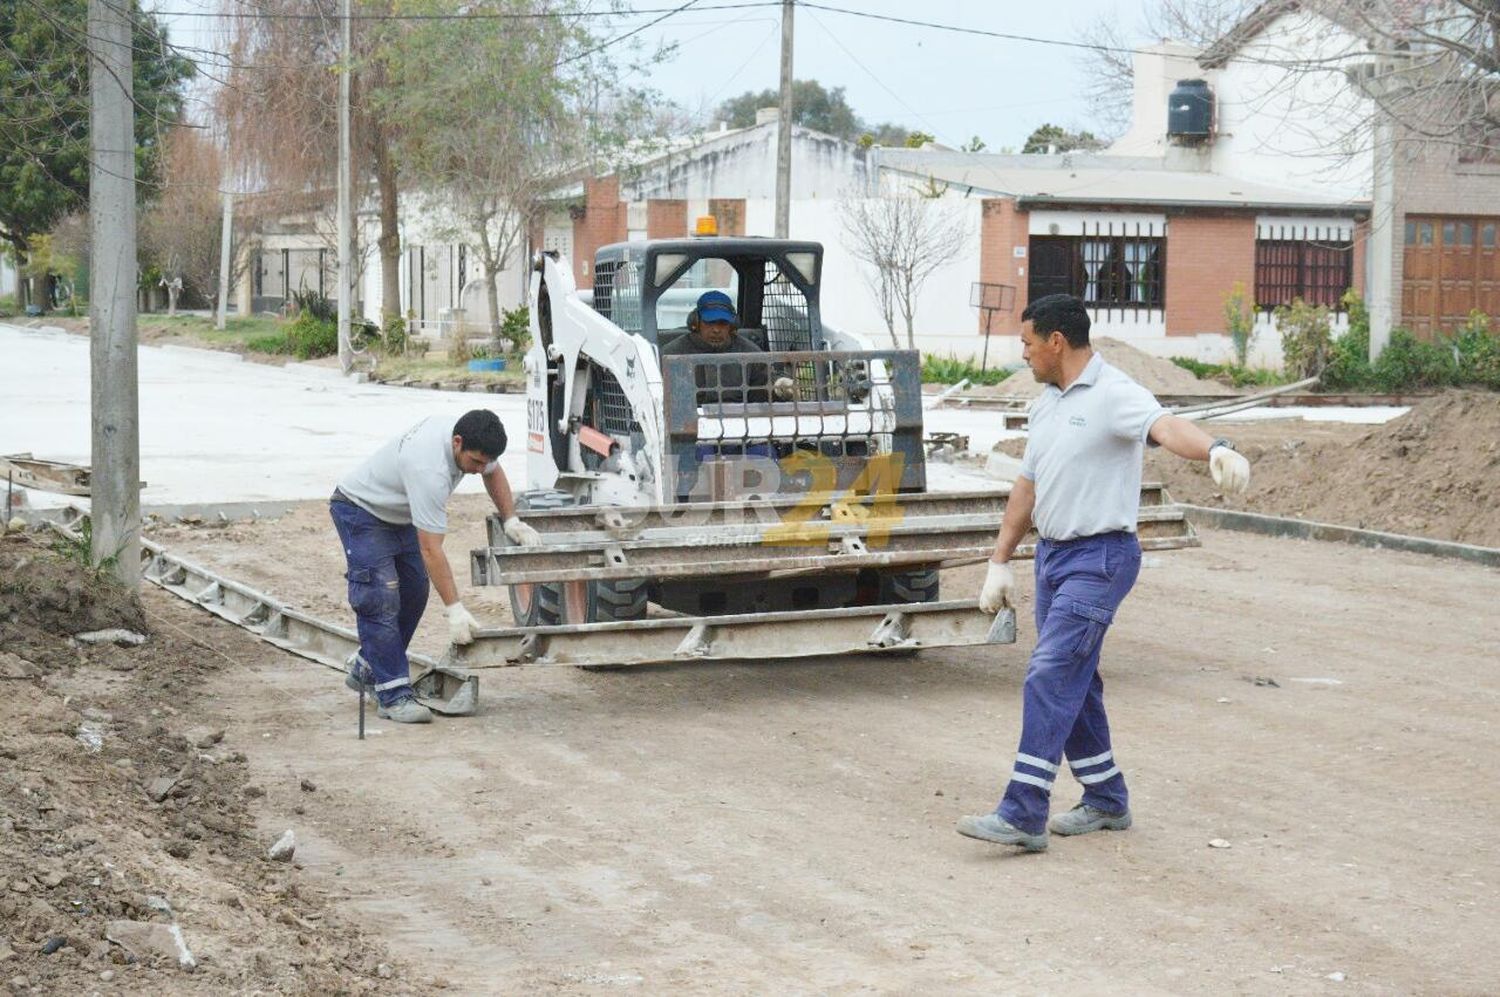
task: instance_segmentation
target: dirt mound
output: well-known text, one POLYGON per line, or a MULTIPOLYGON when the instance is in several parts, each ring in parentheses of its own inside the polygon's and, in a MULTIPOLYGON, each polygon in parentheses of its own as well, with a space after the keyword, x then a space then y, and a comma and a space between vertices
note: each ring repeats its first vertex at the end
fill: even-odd
MULTIPOLYGON (((1152 356, 1120 340, 1104 337, 1093 340, 1093 348, 1109 362, 1156 395, 1238 395, 1240 391, 1215 381, 1200 379, 1168 360, 1152 356)), ((1040 394, 1042 387, 1036 380, 1029 368, 1024 368, 986 392, 998 396, 1031 398, 1040 394)))
POLYGON ((139 601, 37 538, 13 534, 0 539, 0 849, 0 962, 12 993, 88 993, 101 990, 141 993, 324 993, 410 990, 379 963, 380 955, 333 915, 325 898, 300 883, 296 865, 270 862, 252 811, 263 790, 248 783, 246 755, 226 743, 211 708, 195 698, 202 680, 228 661, 220 651, 254 639, 149 589, 139 601), (140 647, 81 645, 69 638, 82 630, 125 627, 148 636, 140 647), (197 966, 180 966, 174 925, 197 966))
MULTIPOLYGON (((1237 444, 1252 460, 1252 488, 1246 497, 1226 502, 1217 493, 1204 465, 1187 463, 1157 452, 1147 456, 1148 476, 1160 476, 1179 500, 1493 547, 1500 547, 1500 393, 1451 391, 1420 403, 1404 416, 1366 432, 1350 443, 1328 441, 1304 443, 1293 437, 1272 445, 1237 444)), ((1238 436, 1241 427, 1224 427, 1225 435, 1238 436)))

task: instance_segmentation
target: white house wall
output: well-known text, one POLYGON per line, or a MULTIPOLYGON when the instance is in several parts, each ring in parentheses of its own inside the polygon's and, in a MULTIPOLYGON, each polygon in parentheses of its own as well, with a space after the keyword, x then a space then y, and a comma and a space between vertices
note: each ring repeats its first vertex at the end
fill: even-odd
MULTIPOLYGON (((668 155, 630 171, 621 171, 621 198, 629 203, 656 199, 706 200, 712 198, 775 199, 777 128, 772 124, 726 133, 722 139, 712 138, 700 145, 668 155)), ((848 189, 864 184, 865 154, 850 143, 806 129, 794 128, 792 151, 792 200, 837 199, 848 189)))
POLYGON ((1306 188, 1355 200, 1368 199, 1372 190, 1368 103, 1349 84, 1342 70, 1369 57, 1362 42, 1319 15, 1294 11, 1277 18, 1222 68, 1205 74, 1215 92, 1216 137, 1211 148, 1210 165, 1215 172, 1270 184, 1306 188), (1275 63, 1289 60, 1326 67, 1315 71, 1289 70, 1275 63))

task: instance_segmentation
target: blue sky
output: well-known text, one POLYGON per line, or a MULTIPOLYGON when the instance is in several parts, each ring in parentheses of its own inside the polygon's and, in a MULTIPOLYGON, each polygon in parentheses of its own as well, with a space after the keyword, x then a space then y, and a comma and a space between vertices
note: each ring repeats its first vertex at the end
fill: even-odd
MULTIPOLYGON (((883 22, 799 6, 796 17, 796 76, 845 87, 850 103, 865 120, 888 121, 934 134, 946 144, 957 145, 978 134, 993 149, 1020 145, 1035 127, 1045 122, 1086 127, 1092 124, 1082 93, 1083 77, 1079 50, 1034 42, 1012 41, 883 22)), ((676 41, 677 56, 652 70, 646 82, 691 111, 708 109, 741 92, 775 87, 779 71, 779 10, 765 9, 685 11, 638 35, 645 47, 676 41)), ((1117 20, 1129 35, 1135 35, 1145 0, 1056 0, 1048 4, 1005 0, 828 0, 828 6, 1063 41, 1076 41, 1086 26, 1099 19, 1117 20)), ((168 16, 173 39, 188 45, 212 46, 212 22, 204 18, 168 16)), ((218 0, 146 0, 146 6, 163 11, 214 11, 218 0)), ((671 0, 629 0, 632 7, 658 8, 673 5, 671 0)), ((628 30, 658 15, 622 19, 617 30, 628 30)), ((706 6, 735 0, 700 0, 706 6)))

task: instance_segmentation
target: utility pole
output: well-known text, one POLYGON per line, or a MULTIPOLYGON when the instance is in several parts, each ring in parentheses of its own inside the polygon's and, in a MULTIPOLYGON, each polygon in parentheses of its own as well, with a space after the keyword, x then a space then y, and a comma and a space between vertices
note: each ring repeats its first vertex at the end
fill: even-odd
POLYGON ((350 200, 352 182, 350 120, 350 90, 352 66, 351 19, 350 0, 341 0, 341 34, 338 119, 339 137, 338 200, 337 238, 338 242, 338 311, 337 330, 340 367, 345 374, 349 373, 353 363, 351 339, 351 274, 352 270, 350 200))
POLYGON ((227 299, 231 289, 231 244, 233 201, 233 196, 228 187, 226 171, 226 185, 223 194, 223 208, 221 238, 219 296, 216 319, 216 328, 221 331, 225 329, 227 320, 227 299))
POLYGON ((780 99, 778 119, 777 165, 775 212, 775 238, 789 238, 791 170, 793 63, 793 16, 795 0, 783 0, 781 23, 780 99))
POLYGON ((90 216, 92 249, 90 310, 91 410, 91 563, 110 566, 120 582, 134 590, 140 579, 140 521, 139 422, 136 313, 137 259, 131 23, 123 0, 88 0, 87 16, 90 63, 90 216))
POLYGON ((1388 344, 1394 322, 1393 282, 1395 225, 1394 166, 1395 151, 1394 130, 1390 116, 1377 100, 1373 130, 1373 173, 1371 214, 1367 257, 1369 270, 1367 277, 1369 329, 1369 360, 1373 364, 1388 344))

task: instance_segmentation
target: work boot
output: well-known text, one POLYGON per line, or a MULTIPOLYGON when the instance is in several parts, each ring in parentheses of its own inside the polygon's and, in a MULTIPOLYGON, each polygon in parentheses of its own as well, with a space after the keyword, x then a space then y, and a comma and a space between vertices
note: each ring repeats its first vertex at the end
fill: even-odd
POLYGON ((373 695, 375 692, 373 679, 369 670, 357 653, 346 659, 346 676, 345 683, 348 688, 356 692, 364 691, 373 695))
POLYGON ((402 723, 430 723, 432 719, 431 711, 425 706, 419 703, 413 695, 408 694, 379 707, 377 713, 379 717, 402 723))
POLYGON ((998 844, 1017 845, 1029 852, 1044 852, 1048 846, 1048 839, 1045 830, 1040 834, 1030 834, 1004 820, 996 813, 960 817, 956 829, 961 835, 998 844))
POLYGON ((1053 818, 1049 825, 1050 831, 1066 836, 1079 835, 1101 830, 1124 830, 1130 828, 1132 820, 1129 810, 1117 813, 1108 812, 1080 802, 1072 809, 1053 818))

